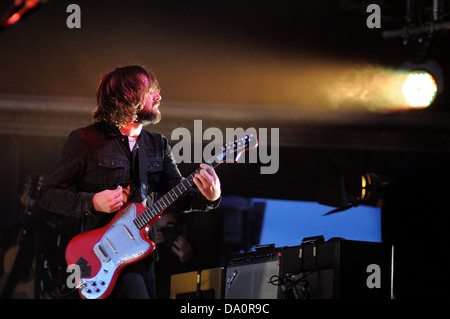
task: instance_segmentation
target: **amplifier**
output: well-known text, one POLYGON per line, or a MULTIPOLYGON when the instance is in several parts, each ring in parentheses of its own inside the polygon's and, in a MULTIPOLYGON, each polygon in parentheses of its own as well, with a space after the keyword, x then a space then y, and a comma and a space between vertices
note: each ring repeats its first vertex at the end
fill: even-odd
POLYGON ((225 283, 225 299, 276 299, 278 295, 278 286, 270 281, 279 275, 281 253, 282 249, 269 246, 259 248, 254 252, 245 253, 232 255, 226 268, 225 283))
POLYGON ((216 268, 177 274, 171 276, 170 293, 170 299, 223 299, 224 270, 221 266, 220 268, 216 268))
POLYGON ((338 238, 325 241, 304 239, 300 246, 276 248, 272 246, 252 252, 233 255, 226 268, 224 294, 226 299, 354 299, 375 298, 392 299, 393 283, 393 246, 389 244, 346 240, 338 238))
POLYGON ((382 243, 355 241, 334 238, 327 241, 315 241, 295 247, 288 247, 283 250, 282 261, 280 267, 280 272, 283 283, 280 287, 280 297, 285 298, 354 299, 370 299, 375 298, 390 299, 393 295, 393 264, 394 252, 393 245, 382 243))

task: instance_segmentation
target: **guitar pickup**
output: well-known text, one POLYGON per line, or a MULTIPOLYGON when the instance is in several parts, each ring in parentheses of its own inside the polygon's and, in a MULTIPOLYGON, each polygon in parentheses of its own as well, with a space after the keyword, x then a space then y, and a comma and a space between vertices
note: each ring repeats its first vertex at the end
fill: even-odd
POLYGON ((130 231, 126 225, 122 224, 122 226, 124 230, 131 240, 134 240, 134 236, 132 235, 130 231))

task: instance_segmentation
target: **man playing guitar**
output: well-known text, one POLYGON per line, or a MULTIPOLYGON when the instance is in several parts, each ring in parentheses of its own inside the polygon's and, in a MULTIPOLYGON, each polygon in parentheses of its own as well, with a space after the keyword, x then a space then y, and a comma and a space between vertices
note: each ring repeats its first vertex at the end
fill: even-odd
MULTIPOLYGON (((155 76, 145 68, 138 66, 124 66, 105 73, 97 89, 97 106, 93 113, 93 124, 73 131, 69 136, 57 161, 52 169, 47 175, 40 192, 40 206, 49 211, 82 218, 83 231, 101 228, 111 222, 118 211, 128 202, 142 203, 150 207, 158 194, 164 194, 183 180, 174 160, 168 141, 163 135, 143 130, 144 125, 158 123, 161 119, 161 113, 159 109, 161 98, 159 86, 155 76)), ((213 167, 201 163, 200 168, 192 179, 196 186, 183 193, 173 204, 180 210, 185 212, 196 211, 208 211, 218 206, 221 196, 220 181, 213 167)), ((118 298, 154 298, 155 294, 153 262, 156 254, 154 253, 148 257, 126 266, 120 273, 110 296, 118 298)), ((152 225, 148 231, 150 240, 154 238, 154 230, 152 225)), ((80 271, 89 271, 88 267, 80 271)))

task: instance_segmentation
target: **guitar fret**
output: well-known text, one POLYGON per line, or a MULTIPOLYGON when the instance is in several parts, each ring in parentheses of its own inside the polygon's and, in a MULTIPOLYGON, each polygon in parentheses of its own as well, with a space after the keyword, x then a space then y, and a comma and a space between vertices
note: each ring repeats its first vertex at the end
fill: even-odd
POLYGON ((145 215, 145 224, 146 224, 151 221, 152 217, 151 213, 151 209, 150 211, 149 209, 145 215))
POLYGON ((138 227, 140 228, 144 227, 144 224, 142 216, 139 216, 137 219, 138 223, 138 227))
POLYGON ((167 206, 168 206, 174 201, 171 200, 169 195, 166 195, 165 198, 167 202, 167 206))

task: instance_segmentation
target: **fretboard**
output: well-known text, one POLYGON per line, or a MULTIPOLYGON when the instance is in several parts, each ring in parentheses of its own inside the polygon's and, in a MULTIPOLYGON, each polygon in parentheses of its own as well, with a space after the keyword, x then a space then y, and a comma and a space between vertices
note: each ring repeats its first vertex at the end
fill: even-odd
POLYGON ((134 224, 140 229, 141 229, 151 222, 154 218, 158 216, 169 206, 191 187, 192 187, 194 183, 193 180, 195 175, 199 172, 201 168, 199 168, 184 179, 172 189, 154 203, 151 207, 146 210, 141 214, 134 219, 134 224))

